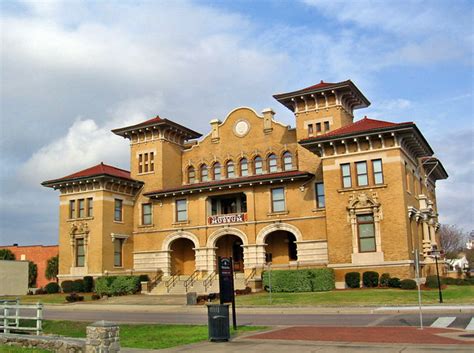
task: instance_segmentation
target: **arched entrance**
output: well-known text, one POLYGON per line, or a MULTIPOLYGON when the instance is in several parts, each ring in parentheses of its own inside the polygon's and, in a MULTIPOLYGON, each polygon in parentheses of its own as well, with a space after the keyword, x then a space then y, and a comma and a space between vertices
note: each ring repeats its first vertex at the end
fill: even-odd
POLYGON ((277 265, 282 264, 288 264, 292 261, 297 261, 297 250, 296 237, 290 232, 282 230, 278 230, 270 233, 266 236, 265 241, 266 245, 265 250, 265 260, 268 264, 270 262, 277 265))
POLYGON ((195 268, 195 258, 194 243, 190 239, 184 238, 179 238, 172 241, 170 246, 171 254, 171 274, 173 275, 177 274, 182 275, 190 275, 194 272, 195 268))
POLYGON ((243 242, 238 236, 230 234, 226 234, 218 238, 216 242, 216 257, 232 257, 234 262, 234 271, 239 272, 243 271, 244 269, 243 263, 244 259, 243 250, 243 242))

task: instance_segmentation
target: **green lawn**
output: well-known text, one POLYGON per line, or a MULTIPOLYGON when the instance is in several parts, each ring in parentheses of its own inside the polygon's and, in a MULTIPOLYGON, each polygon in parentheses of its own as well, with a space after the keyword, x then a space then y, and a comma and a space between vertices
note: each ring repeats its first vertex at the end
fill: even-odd
POLYGON ((0 353, 53 353, 50 351, 41 349, 31 348, 13 347, 15 346, 0 345, 0 353))
MULTIPOLYGON (((65 297, 69 295, 64 293, 58 293, 54 294, 34 295, 12 296, 0 296, 0 300, 13 300, 19 297, 21 304, 28 304, 40 302, 46 304, 62 304, 67 303, 65 297)), ((84 301, 92 301, 91 297, 92 293, 80 293, 81 296, 84 296, 84 301)))
MULTIPOLYGON (((131 324, 120 324, 120 342, 123 347, 150 349, 159 349, 194 343, 204 341, 208 339, 208 327, 201 325, 171 325, 131 324)), ((56 321, 46 320, 43 324, 43 332, 46 334, 54 334, 63 336, 80 338, 86 336, 86 328, 90 323, 86 322, 56 321)), ((243 326, 238 328, 238 332, 259 330, 265 327, 243 326)), ((237 333, 231 329, 231 334, 237 333)))
MULTIPOLYGON (((336 290, 328 292, 288 293, 272 293, 272 301, 270 305, 269 293, 263 292, 250 295, 236 296, 236 305, 253 306, 279 305, 286 306, 316 306, 320 305, 337 306, 354 306, 377 305, 385 306, 396 305, 414 305, 418 304, 418 297, 417 290, 385 289, 352 289, 348 290, 336 290)), ((442 291, 444 304, 474 304, 474 286, 450 286, 442 291)), ((438 304, 438 290, 422 290, 422 304, 438 304)))

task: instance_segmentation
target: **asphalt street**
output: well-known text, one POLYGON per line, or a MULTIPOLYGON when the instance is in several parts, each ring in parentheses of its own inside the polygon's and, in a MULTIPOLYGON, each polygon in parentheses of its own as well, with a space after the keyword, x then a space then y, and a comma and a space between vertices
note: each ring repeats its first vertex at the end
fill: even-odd
MULTIPOLYGON (((259 312, 253 313, 247 312, 240 313, 237 307, 237 321, 239 325, 286 325, 349 326, 408 326, 419 327, 419 315, 414 313, 382 314, 353 314, 331 313, 322 314, 308 313, 298 313, 292 314, 285 311, 278 313, 269 313, 259 312)), ((50 320, 61 320, 94 321, 104 320, 121 323, 152 323, 175 324, 207 324, 207 314, 205 310, 193 311, 194 312, 172 311, 168 312, 164 311, 157 312, 135 311, 131 310, 123 311, 77 308, 75 310, 56 308, 44 308, 44 318, 50 320)), ((441 314, 432 313, 423 315, 423 326, 429 326, 441 316, 451 316, 457 318, 448 327, 464 329, 469 323, 472 318, 472 313, 444 312, 441 314)))

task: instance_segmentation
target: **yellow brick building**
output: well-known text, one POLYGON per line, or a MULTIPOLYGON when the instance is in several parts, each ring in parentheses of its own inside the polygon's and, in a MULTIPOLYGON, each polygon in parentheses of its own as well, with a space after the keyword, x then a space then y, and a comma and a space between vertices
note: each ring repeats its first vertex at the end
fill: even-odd
POLYGON ((231 111, 223 121, 211 120, 211 132, 202 138, 200 134, 170 120, 157 117, 136 125, 116 129, 112 131, 130 142, 130 172, 102 164, 59 179, 43 182, 44 186, 60 190, 60 210, 59 239, 61 280, 91 275, 96 277, 108 274, 147 273, 155 279, 153 293, 161 293, 182 282, 185 291, 194 286, 198 292, 211 292, 218 256, 232 256, 243 286, 259 287, 261 271, 271 265, 273 269, 287 268, 329 267, 335 270, 337 287, 344 287, 345 272, 373 270, 402 278, 414 278, 413 260, 415 251, 420 252, 424 275, 432 273, 429 250, 438 244, 436 233, 438 227, 435 188, 436 180, 447 178, 447 173, 414 123, 394 123, 366 118, 353 123, 353 110, 366 107, 371 103, 350 80, 337 83, 322 83, 297 91, 275 95, 275 99, 295 113, 296 129, 275 121, 272 109, 264 109, 260 115, 251 108, 242 107, 231 111))

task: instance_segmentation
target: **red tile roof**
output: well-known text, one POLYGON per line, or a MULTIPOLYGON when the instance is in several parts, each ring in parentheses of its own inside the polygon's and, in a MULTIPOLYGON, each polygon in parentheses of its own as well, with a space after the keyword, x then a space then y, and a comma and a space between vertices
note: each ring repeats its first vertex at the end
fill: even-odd
MULTIPOLYGON (((321 79, 320 83, 301 89, 300 91, 314 90, 318 89, 323 88, 334 85, 339 84, 339 83, 331 83, 325 82, 322 80, 321 79)), ((343 82, 339 82, 341 83, 343 82)))
POLYGON ((379 120, 371 119, 364 117, 363 119, 351 124, 342 127, 324 134, 315 137, 311 137, 301 140, 303 141, 324 139, 333 137, 349 135, 361 132, 383 129, 399 126, 408 125, 412 125, 414 122, 408 122, 396 123, 379 120))
POLYGON ((286 179, 294 177, 295 178, 309 178, 313 176, 310 172, 300 171, 294 170, 296 171, 289 171, 256 175, 244 177, 236 178, 231 178, 222 180, 188 184, 172 188, 150 191, 143 194, 146 196, 153 196, 157 194, 163 195, 169 193, 176 193, 198 189, 231 185, 244 183, 257 182, 267 180, 272 180, 284 178, 286 179))
POLYGON ((165 121, 157 115, 156 117, 150 119, 143 122, 139 123, 135 125, 133 125, 134 128, 138 128, 139 127, 148 125, 153 124, 155 123, 165 121))
POLYGON ((81 178, 85 178, 95 176, 106 175, 119 178, 133 180, 130 176, 130 172, 122 169, 107 165, 102 162, 97 165, 80 171, 66 176, 58 179, 49 180, 42 183, 43 185, 55 183, 63 181, 72 180, 81 178))

